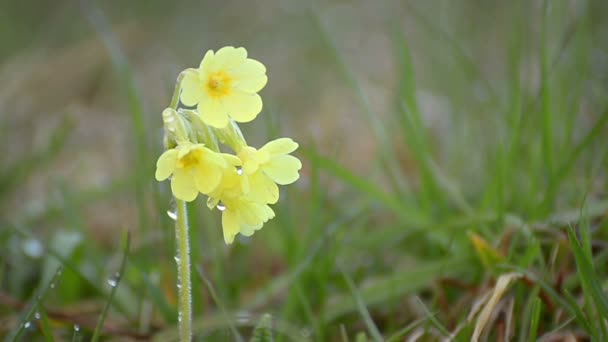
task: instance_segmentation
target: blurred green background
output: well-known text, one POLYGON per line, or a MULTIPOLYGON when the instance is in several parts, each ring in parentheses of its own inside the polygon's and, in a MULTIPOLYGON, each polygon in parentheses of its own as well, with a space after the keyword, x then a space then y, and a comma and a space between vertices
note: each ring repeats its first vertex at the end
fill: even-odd
POLYGON ((497 1, 211 1, 3 1, 0 7, 0 335, 7 340, 89 340, 100 319, 104 319, 103 340, 177 340, 174 229, 166 212, 171 209, 169 184, 154 181, 154 164, 162 149, 162 110, 168 106, 178 72, 198 65, 205 51, 228 45, 247 47, 250 57, 264 62, 270 82, 261 93, 265 109, 255 122, 241 125, 250 145, 259 147, 271 139, 290 136, 301 144, 296 154, 304 164, 298 183, 282 188, 275 218, 251 238, 240 238, 231 246, 224 245, 218 211, 210 212, 202 199, 190 204, 196 340, 247 340, 262 313, 271 313, 276 340, 471 340, 478 325, 484 340, 608 339, 607 261, 608 37, 608 2, 597 0, 497 1), (509 274, 512 281, 504 293, 493 292, 499 276, 509 274), (132 239, 128 253, 124 245, 126 230, 132 239), (117 277, 126 254, 126 268, 117 277), (483 320, 482 307, 492 314, 483 320))

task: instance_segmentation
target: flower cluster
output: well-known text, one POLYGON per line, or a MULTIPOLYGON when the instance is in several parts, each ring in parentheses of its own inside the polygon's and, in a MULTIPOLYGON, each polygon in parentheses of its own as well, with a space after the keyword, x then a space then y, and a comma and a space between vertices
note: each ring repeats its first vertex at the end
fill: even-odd
POLYGON ((172 108, 167 108, 162 114, 165 130, 165 142, 167 150, 158 158, 155 177, 159 182, 170 178, 172 192, 177 199, 189 202, 195 200, 199 193, 208 196, 207 204, 210 209, 216 208, 222 212, 222 222, 224 241, 230 245, 238 233, 249 237, 275 215, 269 204, 277 203, 279 196, 278 185, 286 185, 297 181, 302 164, 298 159, 290 154, 299 147, 291 138, 281 138, 270 142, 258 149, 248 146, 237 124, 252 121, 262 111, 262 98, 257 94, 267 83, 266 69, 262 63, 247 57, 246 48, 228 47, 206 53, 198 69, 187 69, 179 75, 176 92, 182 104, 196 109, 178 108, 176 98, 172 108), (220 153, 219 143, 231 149, 235 154, 220 153))

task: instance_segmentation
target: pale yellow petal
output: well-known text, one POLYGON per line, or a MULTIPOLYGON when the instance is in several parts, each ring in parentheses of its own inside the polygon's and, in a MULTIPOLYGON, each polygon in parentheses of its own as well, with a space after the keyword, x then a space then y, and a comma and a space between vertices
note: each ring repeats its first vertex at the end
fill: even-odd
POLYGON ((175 197, 181 200, 189 202, 195 200, 198 194, 198 191, 190 174, 184 171, 177 169, 174 174, 171 180, 171 185, 172 191, 175 197))
POLYGON ((258 93, 267 83, 268 79, 266 75, 265 76, 266 69, 263 64, 258 61, 249 58, 236 69, 231 71, 231 75, 235 80, 234 88, 235 87, 249 93, 258 93))
POLYGON ((256 116, 262 111, 262 98, 257 94, 250 94, 234 89, 231 93, 224 101, 225 106, 229 116, 238 122, 249 122, 256 118, 256 116))
POLYGON ((281 138, 269 142, 262 147, 259 151, 264 151, 270 155, 271 157, 275 156, 288 154, 296 150, 299 145, 290 138, 281 138))
POLYGON ((157 181, 162 181, 166 179, 174 172, 177 160, 178 151, 174 149, 165 151, 157 160, 156 167, 155 177, 157 181))
POLYGON ((279 198, 279 191, 278 187, 275 182, 263 173, 261 172, 257 172, 249 177, 250 186, 250 190, 248 193, 248 197, 252 200, 256 202, 264 203, 273 204, 277 202, 279 198))
POLYGON ((230 210, 225 210, 222 215, 222 223, 223 233, 224 239, 226 244, 231 244, 234 240, 235 236, 239 233, 240 227, 238 214, 230 210))
POLYGON ((234 166, 240 166, 242 163, 240 159, 236 156, 231 154, 223 153, 221 155, 228 164, 234 166))
POLYGON ((240 200, 236 209, 234 210, 238 210, 239 216, 242 223, 249 225, 257 225, 263 223, 264 219, 260 215, 260 211, 258 207, 259 205, 253 202, 244 200, 240 200))
POLYGON ((225 109, 221 102, 215 99, 209 97, 205 97, 199 103, 197 108, 200 116, 204 123, 210 126, 218 128, 223 128, 227 126, 229 122, 225 109))
POLYGON ((248 225, 241 225, 240 230, 240 234, 241 234, 248 237, 253 235, 255 231, 256 231, 262 228, 263 226, 263 224, 259 224, 259 225, 252 226, 248 225))
POLYGON ((183 104, 187 106, 195 106, 200 100, 202 95, 203 89, 203 84, 199 77, 198 71, 194 70, 189 70, 185 75, 181 83, 182 89, 180 96, 180 99, 183 104))
POLYGON ((302 165, 299 159, 290 155, 280 155, 271 159, 269 162, 262 166, 262 171, 278 184, 283 185, 289 184, 295 182, 299 177, 298 171, 301 169, 302 165))
POLYGON ((222 173, 220 168, 214 165, 202 165, 197 168, 195 175, 195 179, 196 187, 200 192, 204 194, 208 194, 215 190, 221 181, 222 173))
POLYGON ((210 70, 214 61, 214 51, 212 50, 208 50, 201 61, 199 68, 202 73, 205 73, 210 70))
POLYGON ((247 53, 246 49, 242 47, 237 48, 230 46, 219 49, 215 55, 215 61, 214 68, 219 69, 235 69, 242 65, 245 61, 247 57, 247 53))

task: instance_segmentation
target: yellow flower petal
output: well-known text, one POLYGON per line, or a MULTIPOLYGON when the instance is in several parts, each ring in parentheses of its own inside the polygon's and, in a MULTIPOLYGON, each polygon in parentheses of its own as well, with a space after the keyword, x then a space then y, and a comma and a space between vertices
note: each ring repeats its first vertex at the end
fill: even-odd
POLYGON ((235 237, 238 233, 240 229, 239 219, 237 213, 230 210, 225 210, 222 215, 222 223, 223 233, 224 239, 226 244, 231 244, 234 240, 235 237))
POLYGON ((301 170, 302 165, 299 159, 290 155, 280 155, 271 159, 269 162, 262 166, 262 171, 272 179, 272 180, 281 185, 289 184, 295 182, 299 177, 298 170, 301 170))
POLYGON ((247 53, 246 49, 242 47, 236 48, 231 46, 227 46, 220 49, 216 52, 215 57, 215 62, 213 66, 214 69, 235 69, 242 65, 245 61, 247 57, 247 53))
POLYGON ((225 99, 224 104, 229 115, 237 122, 249 122, 256 118, 256 117, 261 111, 263 106, 261 97, 257 94, 249 94, 234 88, 229 96, 225 99))
POLYGON ((204 194, 208 194, 212 192, 217 187, 221 180, 222 173, 220 167, 214 167, 209 165, 205 165, 197 168, 195 175, 195 183, 197 190, 204 194))
POLYGON ((209 70, 212 66, 214 59, 214 55, 215 55, 213 50, 208 50, 201 61, 199 68, 201 71, 205 71, 209 70))
POLYGON ((166 179, 174 172, 177 159, 178 150, 172 149, 166 151, 162 154, 157 161, 156 168, 155 177, 157 181, 162 181, 166 179))
POLYGON ((204 97, 198 105, 198 109, 199 115, 205 124, 218 128, 223 128, 227 126, 229 122, 224 106, 219 101, 209 97, 204 97))
POLYGON ((266 75, 265 76, 266 69, 264 65, 258 61, 251 59, 247 59, 244 63, 234 70, 231 73, 235 80, 234 87, 249 93, 258 93, 267 83, 268 79, 266 75))
POLYGON ((251 236, 255 233, 254 232, 262 228, 263 226, 263 224, 259 224, 259 225, 252 226, 246 225, 241 225, 239 233, 245 236, 251 236))
POLYGON ((250 185, 250 191, 246 194, 252 200, 256 202, 264 203, 273 204, 277 202, 279 198, 279 191, 278 187, 275 182, 263 173, 261 172, 257 172, 252 175, 248 177, 250 185))
POLYGON ((283 155, 288 154, 296 150, 299 145, 290 138, 281 138, 269 142, 262 147, 259 151, 264 151, 271 156, 283 155))
POLYGON ((195 106, 200 101, 202 93, 203 85, 200 79, 198 72, 194 70, 187 72, 184 77, 181 84, 182 90, 180 95, 180 99, 183 104, 187 106, 195 106))
POLYGON ((172 191, 175 197, 181 200, 189 202, 195 200, 198 194, 198 191, 192 182, 190 175, 185 171, 178 169, 176 169, 173 176, 171 180, 171 185, 172 191))

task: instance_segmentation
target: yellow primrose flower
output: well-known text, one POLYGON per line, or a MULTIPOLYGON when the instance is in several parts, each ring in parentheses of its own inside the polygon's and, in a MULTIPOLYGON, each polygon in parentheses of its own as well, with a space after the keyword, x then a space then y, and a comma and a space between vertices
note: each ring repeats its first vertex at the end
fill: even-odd
POLYGON ((218 208, 222 211, 222 224, 224 240, 227 244, 231 244, 234 240, 235 236, 240 233, 246 236, 251 236, 257 230, 261 229, 263 224, 275 216, 273 210, 266 204, 253 201, 244 196, 232 199, 228 198, 223 200, 218 204, 218 208))
POLYGON ((228 165, 225 156, 209 149, 200 144, 185 143, 166 151, 158 158, 155 176, 158 181, 163 181, 171 176, 171 188, 175 197, 181 200, 188 201, 193 201, 197 196, 199 192, 206 194, 210 193, 217 187, 221 180, 223 171, 228 165))
MULTIPOLYGON (((255 231, 260 229, 266 221, 274 217, 274 213, 270 207, 265 202, 255 200, 260 195, 254 196, 250 196, 257 190, 248 188, 247 184, 244 181, 248 179, 235 167, 242 163, 237 157, 228 161, 233 167, 225 169, 220 183, 213 192, 209 194, 207 204, 210 209, 217 207, 222 213, 222 223, 224 239, 227 244, 232 243, 236 235, 240 233, 246 236, 251 236, 255 231)), ((277 185, 271 181, 272 185, 277 185)))
POLYGON ((258 150, 250 146, 243 147, 239 152, 238 156, 242 163, 242 170, 245 177, 245 186, 251 193, 253 199, 258 201, 273 204, 278 200, 278 188, 276 184, 285 185, 295 182, 299 177, 298 171, 301 169, 302 165, 299 159, 288 154, 297 149, 298 144, 289 138, 281 138, 268 143, 258 150))
POLYGON ((263 64, 255 60, 247 58, 247 52, 245 48, 228 46, 220 49, 215 53, 212 49, 206 53, 198 69, 190 69, 186 73, 182 82, 182 91, 180 97, 182 103, 187 106, 197 106, 198 112, 205 124, 219 128, 227 127, 230 117, 237 122, 248 122, 254 119, 262 110, 262 98, 257 94, 267 83, 266 69, 263 64))

